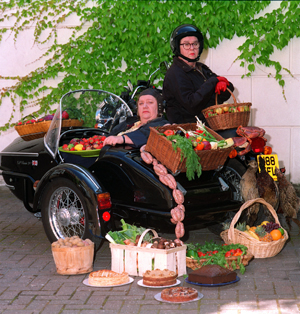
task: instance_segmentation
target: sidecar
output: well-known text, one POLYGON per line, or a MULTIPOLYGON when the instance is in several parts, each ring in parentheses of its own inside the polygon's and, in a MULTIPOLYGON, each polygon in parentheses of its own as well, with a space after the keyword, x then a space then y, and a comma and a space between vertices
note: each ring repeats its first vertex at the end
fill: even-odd
MULTIPOLYGON (((174 226, 171 222, 170 210, 176 206, 171 190, 161 183, 152 166, 147 164, 141 159, 139 150, 128 145, 106 146, 101 149, 85 151, 63 151, 62 146, 75 138, 90 138, 96 135, 109 135, 103 119, 103 128, 63 127, 62 112, 65 107, 76 106, 84 101, 84 105, 101 108, 106 104, 108 99, 117 106, 109 107, 109 116, 115 116, 127 110, 126 103, 116 95, 99 90, 80 90, 68 93, 63 96, 47 133, 43 138, 28 140, 18 137, 0 153, 1 158, 0 167, 5 183, 15 196, 22 200, 26 209, 33 213, 41 213, 43 225, 48 238, 52 242, 61 237, 69 237, 75 235, 92 238, 103 238, 109 230, 116 230, 121 217, 127 222, 164 231, 174 230, 174 226)), ((231 160, 219 171, 204 171, 200 178, 189 181, 184 173, 176 174, 177 187, 185 194, 185 216, 184 223, 186 230, 198 227, 207 221, 215 220, 230 211, 237 210, 241 205, 242 200, 239 191, 239 180, 245 169, 240 165, 232 165, 236 160, 231 160)))

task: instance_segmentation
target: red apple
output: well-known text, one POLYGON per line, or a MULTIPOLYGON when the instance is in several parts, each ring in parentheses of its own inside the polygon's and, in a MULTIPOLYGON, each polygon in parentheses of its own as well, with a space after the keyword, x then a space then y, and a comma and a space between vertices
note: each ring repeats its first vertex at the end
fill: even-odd
POLYGON ((62 119, 69 119, 69 115, 66 111, 62 111, 62 119))
POLYGON ((238 106, 237 108, 238 112, 244 112, 244 106, 238 106))

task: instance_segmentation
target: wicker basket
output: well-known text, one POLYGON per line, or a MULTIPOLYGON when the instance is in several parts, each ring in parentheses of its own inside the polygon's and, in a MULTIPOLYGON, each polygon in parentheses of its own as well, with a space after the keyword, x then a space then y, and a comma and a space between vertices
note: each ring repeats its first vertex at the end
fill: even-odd
POLYGON ((218 105, 217 102, 217 93, 216 96, 216 105, 207 108, 203 110, 202 111, 203 115, 207 118, 205 118, 209 126, 214 130, 224 130, 234 128, 236 128, 241 125, 242 126, 247 126, 249 122, 250 118, 250 108, 252 104, 250 103, 237 103, 234 94, 228 89, 226 89, 230 92, 234 102, 234 104, 226 104, 218 105), (215 116, 210 117, 206 117, 206 113, 217 108, 222 108, 226 106, 233 107, 243 106, 247 106, 249 107, 249 111, 245 112, 225 113, 215 116))
MULTIPOLYGON (((196 123, 190 123, 186 124, 169 125, 157 128, 150 127, 150 135, 148 139, 146 147, 146 151, 150 152, 158 161, 168 168, 171 172, 175 173, 177 171, 186 172, 186 159, 181 157, 181 150, 177 147, 177 151, 173 149, 172 142, 165 137, 158 134, 163 132, 168 129, 172 130, 177 131, 180 127, 186 130, 196 130, 196 123)), ((213 150, 202 150, 196 152, 200 159, 201 166, 203 171, 214 170, 218 168, 219 166, 223 166, 228 156, 233 148, 231 147, 229 148, 213 150)), ((218 141, 224 139, 218 134, 209 128, 207 127, 207 131, 213 135, 218 141)))
POLYGON ((280 225, 277 214, 271 205, 261 198, 250 200, 244 203, 234 217, 232 221, 228 230, 223 231, 220 235, 226 244, 235 244, 239 243, 246 246, 248 248, 248 252, 254 255, 255 258, 265 258, 272 257, 278 254, 282 249, 284 245, 288 238, 288 234, 286 230, 284 230, 284 234, 282 238, 278 240, 270 242, 266 242, 260 241, 252 237, 246 233, 238 230, 234 228, 234 226, 238 220, 243 210, 250 206, 254 203, 258 202, 266 206, 271 213, 275 219, 275 222, 280 225))
MULTIPOLYGON (((46 120, 48 121, 34 122, 36 123, 17 125, 16 124, 15 129, 23 140, 28 141, 35 139, 44 137, 48 130, 52 121, 53 120, 46 120)), ((68 119, 66 120, 62 120, 62 127, 75 127, 82 126, 83 122, 77 119, 68 119)))
MULTIPOLYGON (((248 253, 248 254, 240 256, 234 256, 228 257, 226 258, 227 264, 226 266, 225 264, 225 268, 232 270, 236 269, 240 269, 240 268, 237 262, 239 257, 241 262, 244 266, 246 266, 250 263, 249 262, 253 257, 253 255, 248 253), (235 261, 236 266, 235 269, 232 265, 232 262, 235 261)), ((198 260, 188 257, 186 257, 186 266, 194 270, 202 267, 205 262, 207 261, 206 259, 202 259, 198 260)))

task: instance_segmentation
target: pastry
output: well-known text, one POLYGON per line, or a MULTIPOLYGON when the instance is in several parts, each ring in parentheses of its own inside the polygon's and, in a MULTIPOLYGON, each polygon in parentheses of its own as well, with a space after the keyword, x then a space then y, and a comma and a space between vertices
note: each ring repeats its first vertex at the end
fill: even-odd
POLYGON ((184 302, 193 300, 197 298, 198 296, 198 292, 196 289, 188 287, 174 287, 170 288, 167 288, 161 291, 161 298, 166 301, 177 302, 184 302))
POLYGON ((230 282, 236 280, 236 276, 237 276, 236 272, 230 270, 222 267, 218 265, 205 265, 200 268, 196 270, 195 270, 188 275, 188 280, 191 282, 203 284, 217 284, 230 282))
POLYGON ((162 270, 158 269, 154 269, 156 270, 148 270, 144 273, 143 278, 143 284, 149 286, 167 286, 171 285, 176 284, 177 274, 173 271, 171 271, 167 269, 162 270))
POLYGON ((95 271, 90 273, 89 275, 88 282, 90 285, 99 286, 108 286, 124 284, 129 282, 129 278, 128 273, 124 272, 123 273, 119 273, 109 270, 104 269, 104 270, 95 271))

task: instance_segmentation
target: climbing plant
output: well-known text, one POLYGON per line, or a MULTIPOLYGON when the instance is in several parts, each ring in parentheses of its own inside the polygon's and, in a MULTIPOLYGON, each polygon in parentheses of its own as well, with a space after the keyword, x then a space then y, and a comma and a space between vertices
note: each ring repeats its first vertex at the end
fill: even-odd
MULTIPOLYGON (((4 98, 9 97, 13 105, 10 119, 0 130, 6 130, 14 125, 13 116, 16 106, 16 96, 21 98, 20 108, 21 113, 26 106, 38 104, 39 110, 34 115, 39 116, 49 112, 53 104, 58 102, 61 96, 70 90, 92 88, 99 88, 120 94, 128 78, 134 83, 138 79, 147 79, 150 73, 164 60, 170 62, 172 57, 169 45, 170 32, 177 26, 184 23, 191 23, 197 25, 205 35, 205 48, 215 48, 224 39, 232 39, 235 35, 246 39, 239 48, 240 54, 235 61, 247 69, 246 76, 250 76, 260 64, 275 69, 275 78, 284 91, 283 72, 292 73, 271 57, 275 49, 284 49, 293 37, 300 37, 300 1, 282 1, 279 8, 263 15, 262 11, 270 5, 270 1, 188 1, 162 0, 150 1, 128 0, 93 1, 83 0, 76 1, 72 0, 12 0, 8 2, 0 2, 0 22, 12 21, 13 26, 0 28, 0 52, 4 36, 13 36, 16 42, 23 31, 34 25, 34 44, 50 46, 38 60, 45 60, 44 65, 36 69, 24 77, 2 77, 0 68, 0 79, 9 79, 18 80, 15 85, 0 90, 0 106, 4 98), (58 41, 58 29, 66 27, 72 30, 69 40, 63 44, 58 41), (80 21, 77 26, 67 26, 67 19, 71 16, 77 15, 80 21), (46 81, 63 75, 63 77, 56 87, 45 85, 46 81)), ((159 79, 160 84, 163 80, 162 73, 159 79)))

